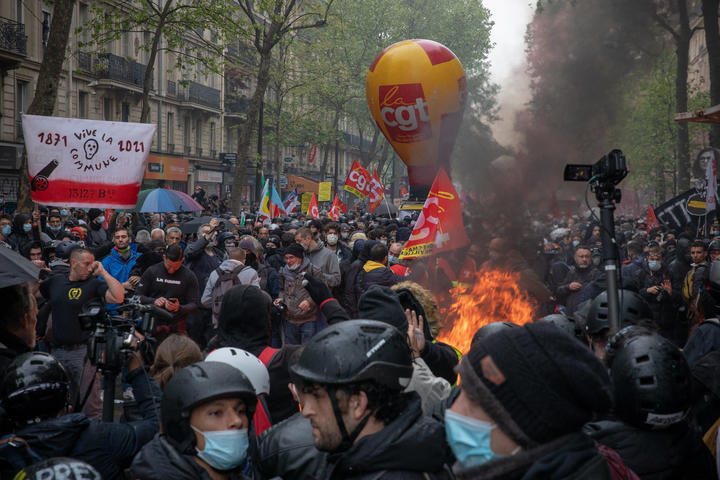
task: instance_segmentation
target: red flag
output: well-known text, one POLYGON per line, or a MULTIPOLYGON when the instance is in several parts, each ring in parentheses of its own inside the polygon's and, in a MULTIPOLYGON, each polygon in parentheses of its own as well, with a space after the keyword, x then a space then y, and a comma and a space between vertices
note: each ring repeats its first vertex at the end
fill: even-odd
POLYGON ((309 215, 313 217, 313 219, 318 219, 319 217, 319 211, 318 206, 317 197, 315 193, 313 193, 308 207, 307 215, 309 215))
POLYGON ((339 219, 341 214, 346 212, 347 210, 346 206, 339 199, 339 198, 336 192, 334 200, 329 213, 330 218, 336 221, 340 220, 339 219))
POLYGON ((373 177, 370 183, 368 202, 369 204, 369 209, 371 213, 381 204, 384 197, 384 188, 380 181, 376 168, 375 170, 374 168, 373 177))
POLYGON ((403 199, 405 199, 409 198, 409 193, 405 186, 404 185, 400 187, 400 194, 403 199))
POLYGON ((114 213, 114 209, 110 208, 106 208, 105 210, 104 208, 104 215, 105 219, 103 223, 103 228, 107 230, 109 227, 109 223, 114 213))
POLYGON ((457 193, 444 169, 440 168, 410 238, 405 246, 400 258, 414 258, 427 256, 431 254, 456 249, 467 245, 471 242, 465 231, 462 220, 462 206, 457 193))
POLYGON ((646 229, 648 233, 649 233, 651 229, 659 227, 659 223, 655 215, 654 210, 652 206, 649 206, 648 209, 646 219, 646 229))
POLYGON ((358 161, 355 160, 349 173, 343 188, 347 191, 357 196, 363 200, 368 193, 368 191, 371 181, 371 177, 368 171, 360 165, 358 161))

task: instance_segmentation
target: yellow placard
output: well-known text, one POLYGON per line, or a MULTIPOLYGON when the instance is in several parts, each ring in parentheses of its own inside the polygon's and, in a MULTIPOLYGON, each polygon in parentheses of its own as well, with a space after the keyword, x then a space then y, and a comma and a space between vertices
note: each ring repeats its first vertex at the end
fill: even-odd
POLYGON ((331 199, 331 190, 332 182, 320 182, 319 185, 318 202, 328 201, 332 200, 331 199))
POLYGON ((304 214, 308 211, 309 205, 313 194, 307 192, 302 194, 301 201, 301 207, 300 212, 304 214))

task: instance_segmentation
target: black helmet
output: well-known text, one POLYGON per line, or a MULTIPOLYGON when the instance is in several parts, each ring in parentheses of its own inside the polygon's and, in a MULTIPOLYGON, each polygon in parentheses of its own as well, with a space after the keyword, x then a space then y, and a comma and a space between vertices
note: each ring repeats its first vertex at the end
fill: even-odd
POLYGON ((538 320, 540 322, 544 322, 552 324, 574 337, 582 341, 587 345, 583 336, 583 334, 580 328, 574 319, 562 314, 550 314, 538 320))
POLYGON ((625 340, 621 346, 614 348, 614 338, 607 348, 614 351, 611 366, 611 374, 616 401, 616 413, 621 420, 639 427, 664 428, 683 420, 689 411, 691 404, 691 373, 686 360, 679 348, 657 333, 643 329, 644 331, 625 340))
POLYGON ((475 344, 479 340, 488 336, 507 329, 518 327, 518 325, 514 323, 507 321, 503 322, 499 321, 497 322, 493 322, 486 325, 477 330, 473 337, 471 341, 471 345, 475 344))
POLYGON ((408 385, 413 369, 410 349, 404 336, 394 327, 386 323, 372 320, 350 320, 328 327, 317 334, 308 342, 295 365, 291 367, 291 374, 301 383, 312 383, 336 385, 347 384, 365 381, 372 381, 389 388, 401 391, 408 385))
MULTIPOLYGON (((652 319, 652 313, 646 301, 638 294, 629 290, 623 289, 618 291, 619 302, 620 320, 621 325, 633 324, 642 319, 652 319)), ((608 306, 608 302, 607 291, 604 291, 592 301, 586 322, 586 330, 589 335, 593 336, 605 329, 609 329, 608 306)))
POLYGON ((22 425, 36 423, 46 419, 55 417, 68 404, 69 396, 69 378, 63 366, 50 354, 42 352, 30 352, 19 355, 11 362, 5 371, 5 375, 0 386, 0 395, 3 407, 16 425, 22 425))
POLYGON ((224 242, 229 239, 234 239, 235 237, 234 233, 230 232, 223 232, 219 234, 218 235, 216 241, 217 245, 222 248, 224 248, 224 242))
POLYGON ((62 457, 55 457, 27 466, 22 469, 15 475, 14 480, 46 480, 62 478, 68 480, 102 480, 102 476, 94 467, 87 463, 77 459, 62 457))
POLYGON ((209 400, 218 398, 239 397, 243 400, 247 413, 248 419, 252 420, 257 400, 253 386, 247 377, 237 369, 225 363, 204 361, 196 363, 184 368, 174 375, 165 387, 161 403, 162 428, 171 444, 181 453, 193 454, 195 442, 195 436, 189 424, 189 417, 193 408, 209 400))
POLYGON ((64 259, 68 259, 73 250, 83 247, 79 242, 71 241, 64 241, 58 243, 55 248, 55 254, 57 258, 64 259))
POLYGON ((708 251, 720 251, 720 239, 716 239, 712 241, 711 241, 708 247, 708 251))

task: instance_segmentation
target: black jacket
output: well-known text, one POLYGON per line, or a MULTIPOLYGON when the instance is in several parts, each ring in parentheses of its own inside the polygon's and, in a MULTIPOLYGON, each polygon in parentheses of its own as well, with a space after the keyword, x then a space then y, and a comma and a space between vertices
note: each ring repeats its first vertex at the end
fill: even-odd
POLYGON ((11 363, 14 358, 23 353, 29 352, 30 348, 19 338, 1 327, 0 328, 0 377, 3 377, 7 366, 11 363))
POLYGON ((457 465, 453 468, 456 478, 460 480, 468 479, 499 480, 612 480, 612 476, 605 457, 601 454, 593 441, 584 435, 578 433, 561 437, 551 442, 528 450, 524 450, 515 455, 500 458, 479 466, 468 469, 463 469, 457 465))
POLYGON ((704 480, 717 479, 713 458, 710 452, 702 441, 700 435, 684 423, 662 430, 642 430, 618 421, 607 420, 587 424, 584 429, 585 433, 591 436, 594 440, 615 450, 627 465, 643 480, 704 480))
POLYGON ((410 392, 408 406, 399 416, 379 432, 362 438, 345 452, 329 455, 325 471, 319 478, 330 479, 403 479, 452 478, 445 466, 450 457, 444 441, 444 425, 432 418, 422 414, 420 397, 410 392))
POLYGON ((714 350, 720 350, 720 320, 714 318, 705 320, 699 324, 683 349, 683 352, 691 369, 699 359, 714 350))
MULTIPOLYGON (((196 462, 192 456, 179 453, 176 449, 165 440, 164 435, 157 434, 135 457, 131 467, 132 478, 140 480, 212 480, 207 471, 196 462)), ((231 480, 245 479, 246 477, 238 472, 234 472, 229 475, 231 480)))
POLYGON ((674 338, 677 320, 677 311, 682 302, 681 292, 672 290, 672 295, 669 294, 662 288, 659 293, 654 295, 647 292, 648 289, 654 286, 660 286, 665 280, 670 280, 670 276, 664 266, 661 269, 655 272, 648 270, 643 276, 644 282, 640 287, 639 293, 647 302, 653 314, 653 319, 660 328, 660 333, 667 338, 674 338))
POLYGON ((358 273, 355 285, 356 295, 358 299, 373 285, 378 285, 390 287, 405 280, 405 278, 395 274, 391 269, 385 266, 377 267, 369 271, 365 271, 363 266, 358 273))
MULTIPOLYGON (((156 411, 161 399, 161 392, 157 384, 143 369, 136 369, 128 375, 143 420, 127 423, 112 423, 89 420, 84 414, 74 413, 28 426, 16 432, 17 436, 26 440, 32 449, 44 458, 59 457, 69 457, 84 461, 96 468, 104 480, 123 479, 123 470, 129 466, 135 454, 157 433, 159 426, 159 415, 156 411)), ((12 478, 12 476, 6 477, 0 474, 0 478, 12 478)))
POLYGON ((571 291, 569 285, 574 282, 578 282, 584 286, 588 285, 592 281, 598 278, 600 274, 600 270, 591 265, 587 268, 583 269, 579 269, 575 266, 571 267, 561 285, 559 285, 555 292, 559 303, 566 306, 567 312, 574 312, 579 304, 582 302, 582 288, 576 291, 571 291))
POLYGON ((254 465, 260 473, 263 478, 303 479, 314 478, 323 468, 325 464, 327 453, 318 451, 315 447, 310 420, 303 417, 301 413, 297 413, 267 430, 258 437, 257 453, 254 459, 254 465))

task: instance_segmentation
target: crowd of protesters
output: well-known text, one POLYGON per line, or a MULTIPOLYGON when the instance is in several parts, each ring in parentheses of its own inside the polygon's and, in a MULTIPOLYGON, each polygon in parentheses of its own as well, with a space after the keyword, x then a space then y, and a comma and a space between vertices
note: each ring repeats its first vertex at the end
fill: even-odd
POLYGON ((298 214, 263 220, 251 214, 231 215, 225 205, 197 190, 194 197, 214 215, 201 217, 172 213, 143 214, 62 207, 41 207, 31 214, 0 215, 0 247, 16 251, 39 268, 38 281, 0 287, 0 427, 0 477, 32 479, 356 479, 718 479, 718 430, 720 419, 720 267, 720 228, 712 228, 708 239, 692 230, 649 229, 641 220, 617 218, 615 241, 620 260, 620 332, 610 332, 601 226, 590 217, 515 219, 521 228, 500 230, 479 219, 466 218, 471 245, 422 259, 400 259, 418 214, 391 218, 348 212, 337 221, 298 214), (439 330, 449 327, 443 312, 484 268, 511 272, 536 307, 536 321, 520 327, 509 317, 469 333, 473 345, 464 353, 437 339, 439 330), (121 305, 132 301, 166 311, 153 330, 135 333, 116 396, 124 414, 115 422, 101 421, 105 387, 87 347, 93 333, 80 319, 87 306, 99 301, 108 315, 123 315, 121 305))

